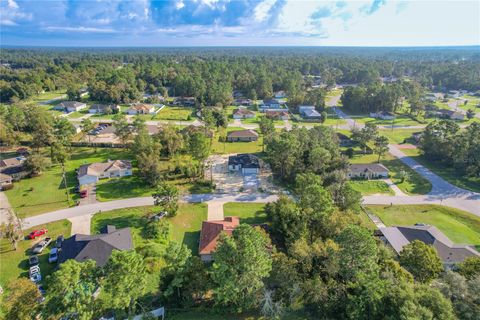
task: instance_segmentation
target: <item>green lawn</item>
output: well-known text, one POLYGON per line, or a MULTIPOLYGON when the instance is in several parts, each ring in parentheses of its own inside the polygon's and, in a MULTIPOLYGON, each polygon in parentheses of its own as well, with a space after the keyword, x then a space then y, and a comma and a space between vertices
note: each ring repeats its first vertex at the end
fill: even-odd
MULTIPOLYGON (((168 219, 172 226, 171 235, 173 240, 184 244, 191 249, 194 255, 198 253, 198 243, 202 221, 207 220, 207 205, 203 203, 193 204, 180 203, 178 212, 176 216, 168 219)), ((108 224, 114 225, 119 228, 130 227, 132 231, 134 246, 137 247, 141 246, 147 242, 142 236, 142 230, 146 222, 145 216, 150 213, 160 210, 153 206, 146 206, 144 207, 128 208, 99 213, 93 216, 92 220, 91 229, 92 233, 98 233, 102 227, 108 224)))
POLYGON ((188 121, 193 120, 194 115, 193 114, 193 113, 195 109, 186 107, 170 106, 166 106, 153 118, 156 120, 167 120, 188 121))
POLYGON ((84 110, 86 111, 78 111, 72 112, 68 114, 68 118, 75 119, 81 118, 82 117, 86 115, 87 113, 88 115, 88 110, 84 110))
POLYGON ((420 149, 402 149, 402 152, 411 157, 416 161, 432 171, 433 172, 452 184, 461 188, 477 192, 480 192, 480 177, 471 177, 463 176, 457 172, 451 167, 443 164, 430 161, 420 154, 420 149))
POLYGON ((379 135, 386 136, 389 140, 390 143, 395 144, 400 144, 404 142, 407 138, 407 140, 411 138, 413 133, 422 131, 422 129, 392 129, 394 130, 388 129, 383 129, 379 130, 379 135))
MULTIPOLYGON (((431 184, 425 179, 409 167, 388 153, 382 157, 381 163, 387 167, 390 171, 390 175, 393 182, 404 192, 408 194, 426 194, 431 191, 431 184), (401 182, 399 174, 402 170, 408 172, 409 176, 404 182, 401 182)), ((379 155, 371 154, 364 155, 360 154, 356 154, 350 161, 352 163, 376 163, 379 155)))
POLYGON ((261 224, 267 222, 267 218, 266 214, 264 210, 265 204, 263 203, 252 203, 234 202, 224 204, 224 216, 238 216, 241 223, 254 224, 261 224))
POLYGON ((368 181, 360 180, 355 180, 353 181, 349 181, 350 186, 355 190, 359 192, 363 195, 382 194, 390 195, 394 195, 393 191, 388 185, 388 184, 383 181, 375 180, 366 180, 368 181))
POLYGON ((380 218, 387 226, 400 225, 413 225, 416 223, 424 223, 434 225, 449 237, 454 243, 475 245, 478 248, 480 248, 480 218, 474 215, 457 209, 434 205, 396 205, 392 206, 372 205, 367 208, 380 218))
MULTIPOLYGON (((249 142, 223 142, 219 141, 220 139, 220 133, 216 133, 212 140, 212 144, 211 153, 218 154, 241 153, 255 153, 262 152, 262 148, 263 138, 260 134, 257 141, 249 142)), ((227 132, 239 130, 245 130, 244 128, 232 127, 228 127, 227 132)))
POLYGON ((53 99, 58 97, 61 96, 67 92, 64 90, 57 90, 55 91, 50 91, 42 93, 36 96, 31 98, 28 102, 38 103, 44 101, 53 99))
MULTIPOLYGON (((133 159, 129 152, 122 149, 109 149, 97 148, 96 153, 93 148, 72 148, 73 152, 70 159, 66 162, 66 171, 67 185, 70 191, 71 201, 67 202, 65 190, 62 180, 62 171, 60 165, 53 165, 47 169, 41 176, 32 178, 26 178, 14 184, 14 188, 5 192, 11 205, 21 218, 68 207, 74 204, 74 201, 78 199, 77 195, 73 194, 73 187, 78 184, 75 171, 80 165, 95 162, 103 162, 109 159, 133 159)), ((47 149, 44 153, 48 153, 47 149)))
MULTIPOLYGON (((30 248, 39 240, 21 240, 18 244, 17 251, 12 250, 11 244, 6 239, 2 238, 0 241, 0 284, 4 289, 8 282, 21 276, 25 276, 28 277, 28 257, 30 254, 30 248)), ((53 239, 52 243, 49 248, 44 250, 42 254, 39 255, 41 274, 44 280, 53 270, 55 265, 48 263, 48 257, 50 249, 54 244, 56 237, 62 234, 66 237, 70 237, 71 223, 67 220, 62 220, 43 225, 37 226, 28 230, 24 230, 23 234, 26 235, 30 233, 33 229, 47 228, 48 230, 47 236, 53 239)))

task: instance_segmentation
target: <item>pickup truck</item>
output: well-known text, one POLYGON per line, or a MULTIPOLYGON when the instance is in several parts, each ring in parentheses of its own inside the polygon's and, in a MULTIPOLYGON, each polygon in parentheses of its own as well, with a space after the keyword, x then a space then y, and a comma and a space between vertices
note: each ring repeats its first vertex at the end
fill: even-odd
POLYGON ((32 252, 36 254, 38 254, 40 253, 51 243, 52 239, 48 237, 39 242, 32 248, 32 252))

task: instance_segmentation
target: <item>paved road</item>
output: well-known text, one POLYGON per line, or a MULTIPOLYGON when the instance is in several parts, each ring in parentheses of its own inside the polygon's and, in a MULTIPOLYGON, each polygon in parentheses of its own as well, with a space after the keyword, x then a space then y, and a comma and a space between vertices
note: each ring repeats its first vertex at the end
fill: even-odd
POLYGON ((0 225, 3 223, 8 224, 8 221, 9 223, 11 213, 10 210, 11 207, 7 197, 4 192, 0 192, 0 225))

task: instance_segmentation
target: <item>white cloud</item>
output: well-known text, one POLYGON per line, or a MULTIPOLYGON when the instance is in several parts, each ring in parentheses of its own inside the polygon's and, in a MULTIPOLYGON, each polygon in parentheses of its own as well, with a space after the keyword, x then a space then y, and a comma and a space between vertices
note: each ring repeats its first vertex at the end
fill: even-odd
POLYGON ((32 19, 32 15, 28 13, 23 12, 20 8, 18 4, 13 0, 5 1, 0 2, 0 25, 9 26, 13 26, 18 25, 18 22, 23 20, 27 20, 27 21, 32 19))
POLYGON ((183 0, 181 0, 176 3, 176 7, 178 10, 183 8, 184 6, 185 8, 185 2, 184 4, 183 0))
POLYGON ((264 21, 268 18, 268 14, 271 9, 276 2, 276 0, 265 0, 257 5, 254 10, 254 13, 255 21, 259 22, 263 22, 264 21))
POLYGON ((72 32, 85 33, 113 33, 117 32, 113 29, 109 28, 103 28, 85 27, 81 26, 77 27, 68 27, 49 26, 42 29, 49 32, 60 31, 72 32))

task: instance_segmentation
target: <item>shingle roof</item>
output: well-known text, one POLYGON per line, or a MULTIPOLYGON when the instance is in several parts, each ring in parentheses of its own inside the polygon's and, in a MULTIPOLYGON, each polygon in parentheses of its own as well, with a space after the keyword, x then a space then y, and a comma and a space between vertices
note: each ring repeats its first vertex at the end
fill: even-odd
POLYGON ((26 159, 23 157, 12 157, 14 158, 9 158, 0 160, 0 168, 5 168, 19 166, 23 164, 24 163, 26 159))
POLYGON ((255 112, 252 111, 245 108, 237 108, 239 109, 235 109, 233 113, 235 115, 242 115, 240 116, 247 115, 255 115, 255 112))
POLYGON ((371 164, 351 164, 350 167, 350 172, 356 173, 356 172, 360 173, 361 172, 389 172, 389 170, 383 165, 378 163, 375 163, 371 164))
POLYGON ((473 248, 467 245, 455 244, 444 234, 440 230, 433 226, 427 225, 422 226, 404 226, 380 228, 380 230, 393 248, 398 254, 402 250, 404 246, 415 240, 418 240, 432 246, 436 249, 441 260, 445 263, 457 263, 462 261, 471 256, 480 256, 480 253, 473 248))
POLYGON ((250 130, 244 130, 232 131, 227 134, 228 137, 258 137, 258 133, 256 131, 252 130, 248 129, 250 130))
POLYGON ((96 163, 88 164, 80 166, 78 170, 77 177, 80 178, 86 175, 99 176, 104 172, 117 169, 120 170, 131 169, 133 164, 128 160, 115 160, 113 161, 108 161, 104 163, 96 163))
POLYGON ((80 107, 85 105, 85 103, 83 103, 75 101, 62 101, 58 106, 65 108, 75 108, 80 107))
POLYGON ((240 222, 238 217, 225 217, 224 220, 212 221, 202 221, 202 227, 200 237, 199 250, 199 254, 210 254, 215 251, 218 239, 221 233, 224 232, 229 235, 231 235, 234 229, 238 226, 240 222))
POLYGON ((140 111, 149 112, 151 111, 153 107, 143 104, 138 104, 130 107, 130 110, 140 111))
POLYGON ((244 168, 260 168, 259 161, 257 157, 251 154, 239 154, 235 156, 230 156, 228 160, 228 165, 241 165, 243 169, 244 168))
POLYGON ((11 181, 12 179, 12 177, 11 176, 6 174, 0 173, 0 182, 2 182, 11 181))
POLYGON ((117 229, 113 226, 108 226, 108 233, 103 233, 95 235, 88 235, 76 234, 65 240, 62 244, 61 250, 59 254, 59 264, 69 259, 74 259, 79 262, 83 262, 89 259, 96 261, 97 266, 102 266, 106 264, 113 250, 131 250, 133 246, 132 238, 130 228, 117 229))

